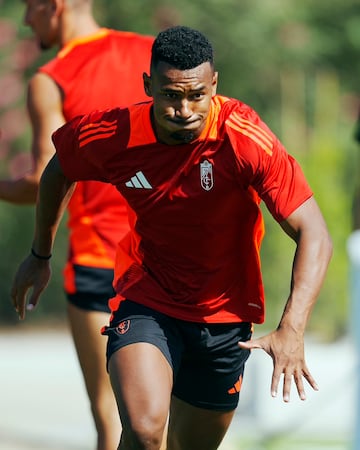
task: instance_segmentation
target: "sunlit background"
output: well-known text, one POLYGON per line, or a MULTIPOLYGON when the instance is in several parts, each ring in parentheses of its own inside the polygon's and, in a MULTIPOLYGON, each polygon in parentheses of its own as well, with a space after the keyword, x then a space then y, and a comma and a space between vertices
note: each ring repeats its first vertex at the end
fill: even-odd
MULTIPOLYGON (((150 34, 174 24, 182 24, 197 28, 208 36, 214 45, 216 67, 219 72, 219 93, 238 98, 254 108, 302 165, 326 219, 334 242, 334 254, 326 282, 309 324, 307 338, 308 364, 320 386, 319 393, 308 392, 308 402, 300 403, 294 391, 291 404, 284 406, 280 399, 270 399, 271 360, 265 355, 253 354, 248 365, 240 407, 222 450, 295 449, 357 449, 354 440, 358 390, 357 349, 354 338, 354 296, 349 275, 350 267, 346 244, 352 229, 351 211, 355 187, 359 177, 360 145, 353 139, 360 105, 360 4, 358 0, 301 0, 168 0, 95 0, 97 20, 104 26, 150 34)), ((0 449, 90 449, 94 438, 90 414, 66 325, 61 273, 66 255, 66 218, 62 223, 53 258, 53 278, 36 311, 20 324, 10 302, 9 289, 17 265, 28 252, 33 230, 34 209, 30 206, 23 207, 0 202, 0 449), (52 414, 53 418, 46 427, 42 422, 52 414)), ((26 111, 26 82, 38 66, 54 55, 54 51, 39 52, 28 29, 22 25, 23 3, 12 0, 0 0, 0 178, 18 177, 31 167, 30 144, 30 128, 26 111)), ((262 250, 264 280, 267 297, 266 323, 255 328, 257 335, 277 326, 288 292, 294 246, 264 209, 267 231, 262 250)))

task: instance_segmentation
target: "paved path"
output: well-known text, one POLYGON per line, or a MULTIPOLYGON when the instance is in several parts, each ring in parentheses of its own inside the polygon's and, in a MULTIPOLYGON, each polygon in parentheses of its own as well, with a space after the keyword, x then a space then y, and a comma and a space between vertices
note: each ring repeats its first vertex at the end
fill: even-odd
POLYGON ((0 335, 0 443, 1 450, 21 450, 25 449, 48 450, 80 450, 91 449, 95 437, 87 399, 70 336, 65 332, 24 332, 18 325, 15 332, 9 332, 0 335))

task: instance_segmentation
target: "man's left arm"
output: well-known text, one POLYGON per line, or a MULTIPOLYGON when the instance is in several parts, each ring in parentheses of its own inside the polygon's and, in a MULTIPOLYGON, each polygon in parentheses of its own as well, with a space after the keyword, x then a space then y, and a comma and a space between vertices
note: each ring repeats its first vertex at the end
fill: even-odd
POLYGON ((296 250, 293 265, 290 294, 285 306, 280 322, 276 330, 261 338, 239 343, 240 348, 252 349, 260 348, 267 352, 273 359, 273 372, 271 386, 271 395, 276 397, 282 373, 284 375, 283 386, 283 398, 285 402, 289 401, 292 381, 294 380, 300 399, 306 399, 303 381, 304 377, 314 389, 318 389, 317 385, 306 365, 304 353, 304 335, 306 326, 312 310, 321 289, 332 254, 332 242, 323 217, 315 200, 312 196, 293 212, 281 225, 284 230, 296 243, 296 250))

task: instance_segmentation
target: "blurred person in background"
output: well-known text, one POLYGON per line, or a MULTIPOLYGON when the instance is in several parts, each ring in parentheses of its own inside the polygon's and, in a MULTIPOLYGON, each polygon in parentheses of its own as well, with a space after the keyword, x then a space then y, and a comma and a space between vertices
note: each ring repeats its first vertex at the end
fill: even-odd
MULTIPOLYGON (((73 117, 98 109, 110 108, 146 100, 141 74, 149 69, 150 55, 153 38, 129 32, 116 31, 100 27, 94 18, 92 0, 25 0, 25 24, 32 28, 41 49, 59 48, 57 56, 39 69, 29 82, 27 104, 32 127, 32 170, 19 179, 0 180, 0 199, 17 204, 35 203, 41 174, 55 150, 51 140, 51 133, 73 117)), ((68 209, 69 246, 67 263, 64 272, 64 286, 67 297, 67 311, 73 339, 84 378, 97 433, 97 450, 112 450, 117 447, 120 430, 120 424, 116 404, 106 369, 105 349, 107 340, 100 334, 100 327, 108 321, 109 313, 108 301, 114 294, 112 286, 114 261, 116 244, 128 230, 127 210, 115 187, 101 182, 80 182, 77 187, 68 209)))
MULTIPOLYGON (((351 330, 355 345, 357 358, 356 365, 357 383, 356 410, 354 427, 353 450, 360 450, 360 380, 359 376, 360 370, 360 330, 358 324, 360 316, 360 181, 358 175, 355 180, 355 186, 352 205, 352 231, 347 242, 347 247, 350 264, 350 320, 351 330)), ((358 117, 355 126, 354 138, 360 148, 360 109, 359 107, 358 117)), ((360 167, 360 160, 357 156, 357 167, 356 174, 359 175, 360 167)))
MULTIPOLYGON (((306 364, 304 350, 304 336, 306 325, 323 283, 332 251, 332 242, 319 207, 299 165, 252 108, 238 100, 216 95, 218 75, 214 67, 212 44, 197 30, 179 26, 160 32, 153 45, 150 73, 144 72, 144 89, 152 100, 126 108, 95 112, 75 118, 52 134, 57 152, 47 166, 40 181, 33 251, 45 257, 51 253, 59 221, 78 179, 102 180, 116 185, 131 207, 130 222, 131 232, 118 244, 114 284, 117 295, 111 301, 112 314, 109 326, 104 327, 103 334, 108 336, 108 369, 118 404, 123 429, 118 449, 159 450, 169 413, 167 449, 172 450, 214 450, 218 448, 231 422, 238 404, 245 364, 252 349, 262 349, 272 357, 271 395, 275 397, 281 384, 283 401, 289 402, 291 387, 295 384, 299 398, 306 400, 305 381, 316 391, 317 385, 306 364), (260 205, 261 199, 296 247, 288 295, 278 327, 267 335, 251 340, 253 324, 264 322, 265 302, 260 261, 260 250, 264 229, 260 205)), ((50 262, 39 260, 31 254, 21 264, 14 279, 12 297, 15 308, 23 318, 27 304, 36 305, 50 278, 50 262)))
MULTIPOLYGON (((352 226, 353 230, 360 230, 360 181, 358 176, 355 182, 355 187, 353 199, 352 210, 352 226)), ((357 120, 355 125, 354 138, 360 149, 360 106, 359 108, 357 120)), ((359 176, 360 166, 360 160, 358 156, 356 160, 357 162, 357 173, 359 176)))

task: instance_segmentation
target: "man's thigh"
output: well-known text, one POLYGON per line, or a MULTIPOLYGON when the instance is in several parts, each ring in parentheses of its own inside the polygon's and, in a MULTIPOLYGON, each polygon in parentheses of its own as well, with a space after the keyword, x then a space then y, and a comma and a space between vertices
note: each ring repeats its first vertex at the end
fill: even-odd
POLYGON ((225 435, 228 428, 234 415, 235 410, 229 411, 217 411, 195 407, 173 396, 171 404, 168 430, 167 445, 167 450, 214 450, 218 448, 225 435))
POLYGON ((182 330, 184 345, 183 357, 180 368, 175 377, 170 413, 168 435, 168 450, 214 450, 218 448, 230 424, 239 400, 239 395, 245 364, 250 352, 239 348, 238 342, 250 339, 253 327, 249 323, 237 324, 201 324, 183 323, 182 330))
POLYGON ((157 348, 163 355, 175 373, 176 373, 180 365, 183 347, 182 338, 177 329, 176 320, 152 309, 137 303, 130 300, 125 300, 120 303, 119 309, 113 313, 109 326, 103 327, 102 334, 108 335, 107 352, 107 356, 108 362, 114 352, 122 348, 135 343, 146 343, 151 344, 157 348))
POLYGON ((235 409, 238 404, 245 363, 251 351, 242 349, 238 345, 238 341, 245 341, 251 338, 252 328, 251 323, 227 324, 200 324, 184 322, 181 326, 181 330, 184 347, 180 368, 176 374, 173 393, 176 397, 196 407, 217 411, 230 411, 235 409))
POLYGON ((104 334, 108 335, 108 368, 112 385, 117 401, 123 427, 123 444, 126 448, 130 448, 135 440, 151 431, 151 439, 158 440, 160 446, 167 421, 173 383, 173 356, 168 347, 168 339, 171 327, 163 323, 168 321, 166 317, 150 309, 129 301, 125 301, 111 319, 110 326, 103 330, 104 334))

